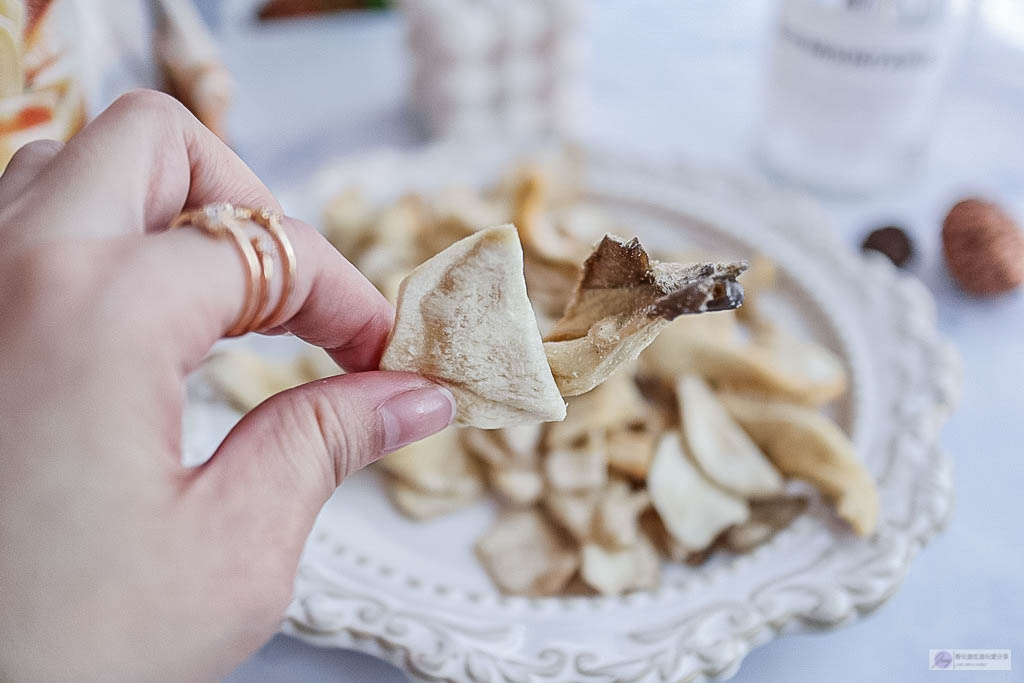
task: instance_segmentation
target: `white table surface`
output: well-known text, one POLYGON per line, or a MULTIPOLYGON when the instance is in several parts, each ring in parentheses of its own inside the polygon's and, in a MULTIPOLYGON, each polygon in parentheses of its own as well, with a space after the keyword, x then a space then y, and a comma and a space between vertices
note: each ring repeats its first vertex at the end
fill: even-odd
MULTIPOLYGON (((1024 291, 984 302, 961 294, 945 274, 939 254, 939 228, 946 209, 965 192, 983 192, 1001 200, 1024 220, 1024 33, 1015 52, 999 41, 1008 24, 990 19, 1001 6, 1010 7, 1019 0, 988 0, 985 17, 969 42, 940 113, 932 160, 922 176, 900 189, 867 201, 829 202, 838 228, 853 246, 870 226, 894 220, 909 227, 921 255, 914 269, 937 296, 940 328, 959 346, 964 358, 965 381, 961 405, 943 430, 942 443, 954 459, 957 505, 948 529, 918 556, 901 590, 880 610, 855 624, 830 632, 783 637, 749 655, 735 681, 981 680, 987 682, 1024 680, 1024 660, 1018 660, 1016 673, 926 671, 929 648, 1009 648, 1024 658, 1024 536, 1020 529, 1024 465, 1024 291)), ((584 136, 649 154, 750 167, 750 133, 757 118, 758 91, 774 4, 768 0, 692 0, 681 2, 594 0, 587 23, 590 106, 579 126, 584 136)), ((291 22, 234 33, 226 38, 225 56, 240 85, 232 126, 236 149, 272 187, 283 187, 330 158, 383 145, 418 144, 403 98, 408 69, 398 17, 387 14, 291 22)), ((229 676, 229 681, 404 681, 405 677, 391 666, 356 652, 320 650, 279 635, 229 676)))

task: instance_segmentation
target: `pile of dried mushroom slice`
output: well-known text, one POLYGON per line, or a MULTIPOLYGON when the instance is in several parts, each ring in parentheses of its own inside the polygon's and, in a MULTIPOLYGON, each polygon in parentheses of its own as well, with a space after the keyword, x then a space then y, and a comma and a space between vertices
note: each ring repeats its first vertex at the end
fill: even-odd
MULTIPOLYGON (((831 351, 788 333, 763 314, 758 300, 774 281, 774 267, 761 260, 741 279, 747 289, 746 304, 739 310, 741 264, 678 265, 651 260, 638 241, 598 235, 611 228, 607 218, 586 209, 579 200, 569 159, 555 166, 519 168, 487 194, 455 189, 428 199, 409 195, 386 207, 372 207, 354 192, 341 194, 327 207, 327 237, 397 305, 396 323, 380 367, 418 372, 450 387, 458 403, 457 425, 381 460, 395 507, 413 519, 424 520, 468 506, 489 492, 503 503, 503 512, 476 544, 478 558, 501 590, 509 594, 620 593, 657 586, 663 560, 701 563, 716 549, 746 553, 790 523, 807 505, 807 496, 791 494, 790 478, 814 485, 856 534, 871 535, 878 515, 878 493, 845 434, 820 409, 846 391, 846 372, 831 351), (483 229, 512 219, 516 224, 483 229)), ((208 367, 209 378, 242 410, 278 390, 338 371, 321 352, 311 352, 287 364, 273 364, 236 351, 212 358, 208 367)))

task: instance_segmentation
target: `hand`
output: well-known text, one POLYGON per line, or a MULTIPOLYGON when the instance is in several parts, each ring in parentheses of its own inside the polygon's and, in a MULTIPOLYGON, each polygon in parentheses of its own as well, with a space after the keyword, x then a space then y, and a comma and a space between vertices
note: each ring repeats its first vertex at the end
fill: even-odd
POLYGON ((297 281, 283 329, 326 349, 350 374, 306 385, 272 397, 243 418, 204 466, 191 470, 181 467, 182 381, 240 315, 246 280, 234 245, 191 228, 163 231, 182 209, 222 201, 250 207, 280 209, 272 195, 237 157, 175 101, 158 93, 138 92, 123 97, 67 144, 37 141, 19 151, 0 180, 0 554, 0 680, 96 679, 142 680, 211 678, 223 675, 274 632, 287 605, 301 547, 322 504, 345 476, 397 447, 448 426, 455 406, 450 393, 412 374, 375 372, 394 314, 380 294, 312 228, 289 218, 284 226, 296 252, 297 281))

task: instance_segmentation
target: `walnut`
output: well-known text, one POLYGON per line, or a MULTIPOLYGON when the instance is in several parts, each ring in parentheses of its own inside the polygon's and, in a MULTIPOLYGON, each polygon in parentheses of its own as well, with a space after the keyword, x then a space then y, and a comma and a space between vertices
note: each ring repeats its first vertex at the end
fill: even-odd
POLYGON ((987 296, 1009 291, 1024 283, 1024 234, 1009 215, 997 205, 977 198, 970 198, 961 201, 952 208, 944 221, 942 233, 945 259, 952 275, 964 290, 973 294, 987 296))

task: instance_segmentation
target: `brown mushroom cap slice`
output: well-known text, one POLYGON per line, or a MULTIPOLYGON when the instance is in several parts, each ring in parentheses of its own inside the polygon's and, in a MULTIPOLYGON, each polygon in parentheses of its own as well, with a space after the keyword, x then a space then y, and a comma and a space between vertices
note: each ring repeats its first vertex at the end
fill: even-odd
POLYGON ((703 550, 726 528, 743 522, 748 518, 749 509, 746 501, 722 490, 707 480, 686 453, 680 435, 675 432, 667 432, 660 441, 647 478, 647 488, 652 504, 669 534, 687 553, 703 550))
POLYGON ((876 528, 879 511, 879 497, 873 478, 858 458, 852 443, 836 424, 816 411, 802 406, 768 402, 736 394, 722 393, 719 398, 728 410, 785 476, 801 479, 813 484, 834 503, 838 515, 850 524, 858 535, 869 536, 876 528))
POLYGON ((562 394, 567 397, 584 393, 605 380, 621 365, 635 359, 670 321, 681 315, 737 308, 742 302, 742 288, 736 279, 745 267, 744 263, 683 265, 651 261, 639 241, 607 235, 585 262, 577 287, 563 316, 547 336, 544 345, 552 372, 562 394))
POLYGON ((504 513, 475 544, 477 556, 492 579, 504 593, 533 596, 551 595, 560 592, 572 578, 579 565, 578 553, 537 510, 518 510, 504 513))
POLYGON ((564 419, 565 406, 547 363, 537 324, 527 295, 522 270, 522 253, 515 227, 508 225, 476 232, 420 265, 403 282, 399 292, 395 324, 379 368, 419 373, 449 388, 457 400, 456 424, 488 428, 564 419))
POLYGON ((753 441, 728 413, 705 382, 697 375, 688 374, 680 377, 677 383, 683 433, 690 453, 705 475, 719 486, 744 498, 762 498, 777 495, 782 491, 782 477, 753 441))

